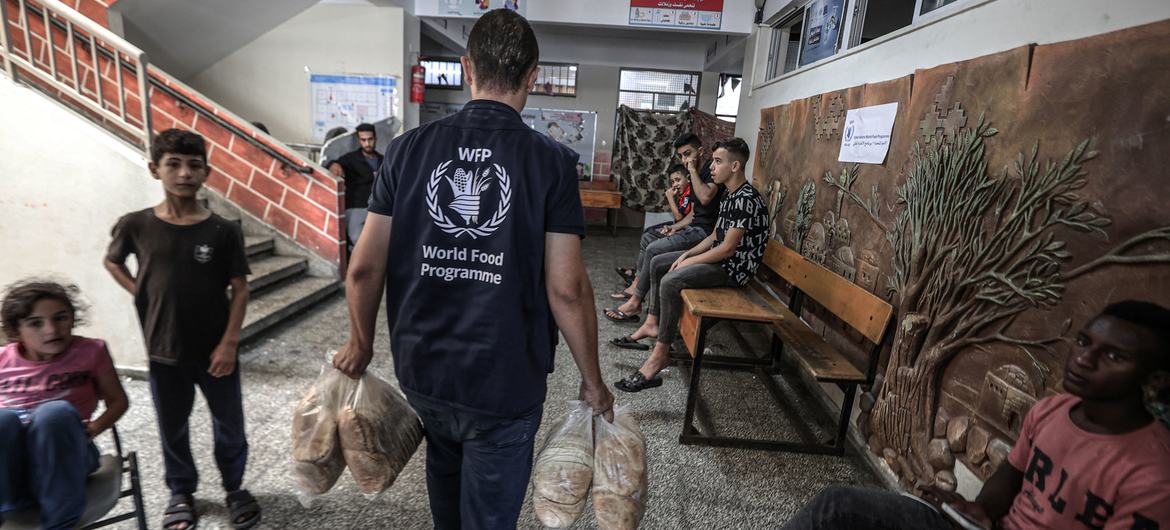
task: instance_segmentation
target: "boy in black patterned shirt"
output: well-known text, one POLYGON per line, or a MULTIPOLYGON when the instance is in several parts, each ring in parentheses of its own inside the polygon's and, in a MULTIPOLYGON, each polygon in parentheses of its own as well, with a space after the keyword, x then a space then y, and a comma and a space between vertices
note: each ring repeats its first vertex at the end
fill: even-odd
POLYGON ((633 335, 613 339, 612 343, 624 348, 647 349, 638 340, 645 337, 655 337, 656 341, 651 354, 640 369, 614 384, 620 391, 635 392, 662 385, 662 380, 656 374, 669 363, 669 348, 677 336, 682 304, 681 291, 688 288, 744 286, 753 278, 762 260, 768 237, 768 218, 766 204, 755 188, 746 181, 745 167, 751 155, 747 144, 740 137, 716 142, 712 154, 711 170, 714 181, 725 186, 728 192, 722 202, 714 232, 690 250, 662 254, 652 259, 650 266, 652 277, 649 295, 650 305, 645 323, 633 335))

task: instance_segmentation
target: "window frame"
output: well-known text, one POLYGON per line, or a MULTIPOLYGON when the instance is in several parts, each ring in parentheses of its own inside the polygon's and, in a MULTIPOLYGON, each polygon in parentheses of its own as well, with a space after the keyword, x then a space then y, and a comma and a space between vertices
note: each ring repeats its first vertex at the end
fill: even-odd
POLYGON ((460 74, 458 86, 450 85, 444 85, 428 84, 424 82, 425 89, 430 90, 443 90, 462 91, 465 85, 464 80, 465 74, 459 57, 435 56, 424 56, 419 58, 419 65, 426 68, 425 62, 433 62, 454 63, 458 65, 460 74))
MULTIPOLYGON (((738 111, 736 115, 726 114, 718 114, 718 104, 719 98, 717 93, 716 98, 716 103, 714 115, 718 118, 722 119, 727 118, 731 118, 726 121, 736 122, 738 118, 738 111)), ((745 89, 745 82, 742 74, 721 73, 719 77, 727 76, 729 79, 734 78, 740 78, 740 89, 741 91, 745 89)))
POLYGON ((576 98, 578 94, 578 83, 581 72, 579 63, 555 62, 549 62, 539 61, 538 66, 543 70, 544 66, 560 67, 562 66, 571 68, 576 74, 573 79, 572 90, 572 94, 550 94, 546 92, 535 90, 539 84, 533 86, 533 90, 529 92, 529 95, 552 97, 561 97, 576 98))
MULTIPOLYGON (((674 70, 634 67, 620 67, 619 72, 616 109, 622 104, 622 94, 627 93, 660 95, 669 95, 689 97, 694 97, 694 104, 689 108, 698 108, 699 98, 702 88, 702 71, 674 70), (621 84, 622 74, 627 71, 636 72, 654 72, 670 74, 677 74, 691 76, 695 78, 696 82, 694 87, 695 91, 694 95, 683 93, 634 90, 628 90, 622 89, 621 84)), ((639 111, 662 112, 677 113, 683 111, 675 110, 660 110, 652 108, 650 109, 634 109, 639 111)))
POLYGON ((911 25, 914 25, 924 21, 930 20, 936 17, 945 16, 955 9, 959 9, 963 5, 970 3, 971 0, 955 0, 949 4, 937 8, 925 14, 921 13, 924 0, 915 0, 914 14, 911 25))
POLYGON ((808 0, 783 16, 775 23, 770 26, 772 33, 769 45, 769 54, 765 67, 765 83, 799 70, 805 66, 800 66, 800 62, 804 47, 803 31, 807 26, 809 12, 808 7, 813 0, 808 0), (799 24, 801 29, 795 37, 797 44, 795 63, 793 70, 784 71, 788 61, 788 45, 793 39, 792 28, 799 24), (778 44, 776 32, 785 37, 778 44))

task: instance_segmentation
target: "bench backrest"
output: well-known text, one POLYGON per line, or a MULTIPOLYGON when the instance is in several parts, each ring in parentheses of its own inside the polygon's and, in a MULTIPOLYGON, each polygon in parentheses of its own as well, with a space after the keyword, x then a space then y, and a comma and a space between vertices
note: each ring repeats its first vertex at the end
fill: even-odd
POLYGON ((859 332, 872 343, 877 344, 881 342, 893 312, 893 307, 880 298, 861 287, 809 260, 795 251, 774 240, 769 240, 763 261, 766 266, 806 296, 814 300, 838 318, 859 332))

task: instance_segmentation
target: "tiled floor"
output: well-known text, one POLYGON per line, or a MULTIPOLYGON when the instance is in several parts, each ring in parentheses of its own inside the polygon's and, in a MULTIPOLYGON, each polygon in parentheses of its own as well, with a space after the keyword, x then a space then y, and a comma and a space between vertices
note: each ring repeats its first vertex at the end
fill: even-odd
MULTIPOLYGON (((264 529, 430 528, 422 446, 389 491, 374 499, 364 498, 346 475, 333 490, 306 509, 298 502, 289 473, 290 415, 297 400, 317 375, 327 351, 339 347, 347 329, 345 300, 339 295, 245 348, 241 357, 251 455, 245 484, 264 505, 264 529)), ((678 445, 688 379, 679 368, 669 368, 662 387, 637 394, 616 393, 618 401, 636 410, 649 444, 650 487, 648 505, 642 528, 776 528, 823 486, 842 483, 872 485, 879 483, 857 455, 838 457, 685 446, 678 445)), ((823 434, 831 420, 814 402, 802 385, 777 377, 780 387, 793 401, 783 409, 772 403, 763 384, 748 372, 703 371, 705 408, 720 433, 755 433, 761 436, 775 436, 794 431, 789 418, 797 415, 819 419, 812 431, 823 434)), ((139 453, 150 528, 159 528, 166 496, 157 431, 147 385, 144 381, 124 380, 133 405, 119 425, 126 447, 139 453)), ((200 529, 229 528, 211 448, 210 419, 200 399, 192 418, 193 444, 202 478, 197 507, 203 514, 200 529)), ((599 308, 609 303, 607 295, 615 286, 614 266, 632 264, 637 247, 637 232, 625 231, 615 238, 596 230, 585 241, 585 253, 599 308)), ((549 427, 564 412, 564 400, 575 398, 580 379, 568 350, 562 344, 552 376, 538 448, 549 427)), ((614 382, 640 365, 645 353, 606 347, 607 339, 633 330, 632 325, 619 325, 600 318, 601 364, 606 381, 614 382)), ((370 370, 388 379, 393 378, 384 319, 376 342, 379 352, 370 370)), ((710 337, 711 348, 723 354, 743 349, 728 328, 717 327, 710 337)), ((527 501, 519 523, 520 528, 540 528, 527 501)), ((590 507, 574 528, 595 528, 590 507)), ((746 341, 759 349, 763 338, 745 328, 746 341)))

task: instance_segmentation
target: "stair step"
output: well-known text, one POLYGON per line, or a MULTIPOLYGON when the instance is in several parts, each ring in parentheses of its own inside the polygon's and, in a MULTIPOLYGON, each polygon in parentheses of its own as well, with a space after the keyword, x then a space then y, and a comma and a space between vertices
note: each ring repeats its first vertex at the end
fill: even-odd
POLYGON ((307 270, 308 262, 306 258, 295 256, 279 256, 273 255, 254 260, 250 260, 249 265, 253 273, 247 277, 250 292, 257 292, 291 277, 302 274, 307 270))
POLYGON ((299 314, 315 304, 340 290, 341 282, 334 278, 302 276, 302 277, 289 281, 249 301, 245 322, 241 334, 241 341, 253 338, 283 321, 299 314))
POLYGON ((245 236, 245 240, 246 254, 249 259, 256 258, 265 254, 269 254, 273 252, 275 248, 275 241, 273 237, 255 236, 245 236))

